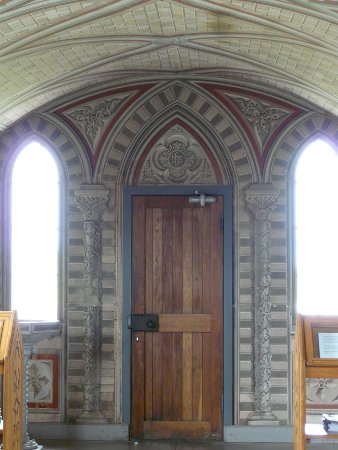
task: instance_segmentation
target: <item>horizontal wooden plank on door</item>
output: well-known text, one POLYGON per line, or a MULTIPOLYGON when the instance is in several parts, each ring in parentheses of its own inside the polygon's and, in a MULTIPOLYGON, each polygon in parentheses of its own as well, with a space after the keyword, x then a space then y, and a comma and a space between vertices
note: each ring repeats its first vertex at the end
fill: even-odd
POLYGON ((178 422, 174 421, 158 421, 154 422, 150 421, 144 421, 144 439, 159 439, 182 438, 186 437, 188 433, 191 438, 195 439, 199 439, 203 438, 211 432, 210 422, 202 421, 182 421, 178 422))
POLYGON ((175 208, 184 206, 184 208, 190 208, 194 209, 197 207, 189 202, 189 196, 158 196, 156 197, 150 196, 145 198, 145 208, 165 208, 163 209, 171 208, 175 208))
POLYGON ((211 314, 159 314, 159 331, 162 332, 210 332, 212 324, 212 318, 211 314))

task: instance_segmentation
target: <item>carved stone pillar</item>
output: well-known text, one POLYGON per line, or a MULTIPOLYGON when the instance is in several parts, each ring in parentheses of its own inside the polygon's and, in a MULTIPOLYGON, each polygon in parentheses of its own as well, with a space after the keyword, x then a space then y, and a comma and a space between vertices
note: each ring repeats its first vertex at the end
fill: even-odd
POLYGON ((24 450, 42 450, 43 446, 39 445, 35 440, 30 438, 28 432, 28 409, 27 405, 28 399, 28 394, 27 389, 29 376, 28 371, 29 361, 34 348, 34 344, 23 344, 24 352, 24 374, 25 374, 23 386, 23 408, 22 431, 23 435, 22 448, 24 450))
POLYGON ((101 185, 84 185, 81 190, 77 190, 75 193, 77 205, 83 214, 84 250, 83 278, 84 282, 83 325, 84 352, 83 350, 84 368, 84 401, 82 414, 79 422, 85 422, 102 421, 103 417, 100 411, 100 386, 101 360, 100 355, 101 311, 102 282, 101 278, 102 266, 101 218, 103 212, 107 205, 108 199, 108 191, 104 189, 101 185))
POLYGON ((271 215, 276 205, 278 199, 279 191, 273 189, 271 184, 265 185, 253 185, 246 192, 246 201, 249 208, 252 211, 254 220, 254 371, 255 393, 255 410, 249 415, 249 424, 256 425, 278 424, 278 420, 272 412, 271 403, 271 294, 270 251, 271 244, 270 239, 271 219, 271 215))

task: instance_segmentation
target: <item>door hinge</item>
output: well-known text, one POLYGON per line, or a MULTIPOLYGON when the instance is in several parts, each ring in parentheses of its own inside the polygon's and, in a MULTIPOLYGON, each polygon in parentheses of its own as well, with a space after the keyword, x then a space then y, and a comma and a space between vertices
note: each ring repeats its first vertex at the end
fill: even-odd
POLYGON ((221 398, 221 411, 223 415, 224 413, 224 395, 222 395, 221 398))
POLYGON ((224 226, 224 215, 222 214, 220 218, 220 228, 223 232, 224 226))

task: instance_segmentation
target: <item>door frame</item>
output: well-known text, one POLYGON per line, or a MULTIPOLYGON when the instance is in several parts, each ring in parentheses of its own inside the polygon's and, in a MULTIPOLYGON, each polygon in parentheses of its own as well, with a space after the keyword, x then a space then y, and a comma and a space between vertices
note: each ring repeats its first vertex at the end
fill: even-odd
POLYGON ((234 352, 233 345, 233 253, 233 205, 232 186, 200 186, 127 186, 123 190, 122 256, 123 266, 122 345, 122 422, 130 426, 131 414, 131 333, 128 327, 128 317, 131 313, 131 255, 132 249, 131 245, 132 227, 132 196, 173 196, 177 195, 182 196, 194 195, 196 191, 209 195, 218 195, 223 196, 223 244, 224 248, 223 255, 223 309, 224 313, 223 328, 224 336, 223 373, 223 426, 233 425, 233 403, 234 399, 233 378, 233 356, 234 352))

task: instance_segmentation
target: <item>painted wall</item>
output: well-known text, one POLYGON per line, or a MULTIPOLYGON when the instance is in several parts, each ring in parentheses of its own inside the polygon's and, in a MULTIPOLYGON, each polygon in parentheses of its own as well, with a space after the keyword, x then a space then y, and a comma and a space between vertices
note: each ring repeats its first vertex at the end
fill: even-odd
MULTIPOLYGON (((291 255, 289 243, 290 205, 289 179, 294 158, 307 141, 317 135, 323 135, 336 143, 338 135, 338 121, 295 98, 278 98, 271 92, 249 91, 243 86, 205 81, 155 81, 151 79, 134 85, 121 85, 88 96, 84 93, 50 106, 27 117, 0 135, 0 162, 2 214, 2 289, 0 293, 3 310, 8 308, 8 237, 6 196, 8 192, 6 181, 13 155, 26 140, 37 138, 53 151, 60 161, 64 177, 64 287, 62 333, 53 339, 40 341, 36 346, 38 358, 48 360, 59 396, 43 408, 33 402, 30 415, 32 421, 77 422, 82 417, 85 403, 83 380, 86 375, 84 334, 94 328, 85 329, 86 295, 86 246, 84 236, 85 214, 79 202, 82 192, 93 184, 107 194, 107 202, 98 213, 97 220, 101 227, 100 246, 100 266, 96 275, 100 285, 100 293, 91 293, 102 307, 99 381, 101 418, 88 415, 88 420, 122 423, 122 332, 121 327, 123 292, 122 227, 123 200, 122 191, 124 185, 233 185, 234 232, 233 236, 234 306, 234 424, 246 424, 249 414, 254 408, 254 344, 253 340, 254 312, 254 229, 252 216, 247 206, 245 193, 250 186, 270 184, 279 192, 278 201, 271 217, 271 372, 271 394, 272 410, 281 425, 290 424, 291 411, 290 396, 291 344, 290 333, 292 308, 291 255), (174 162, 172 150, 179 149, 182 160, 174 162)), ((49 205, 40 205, 47 214, 49 205)))

